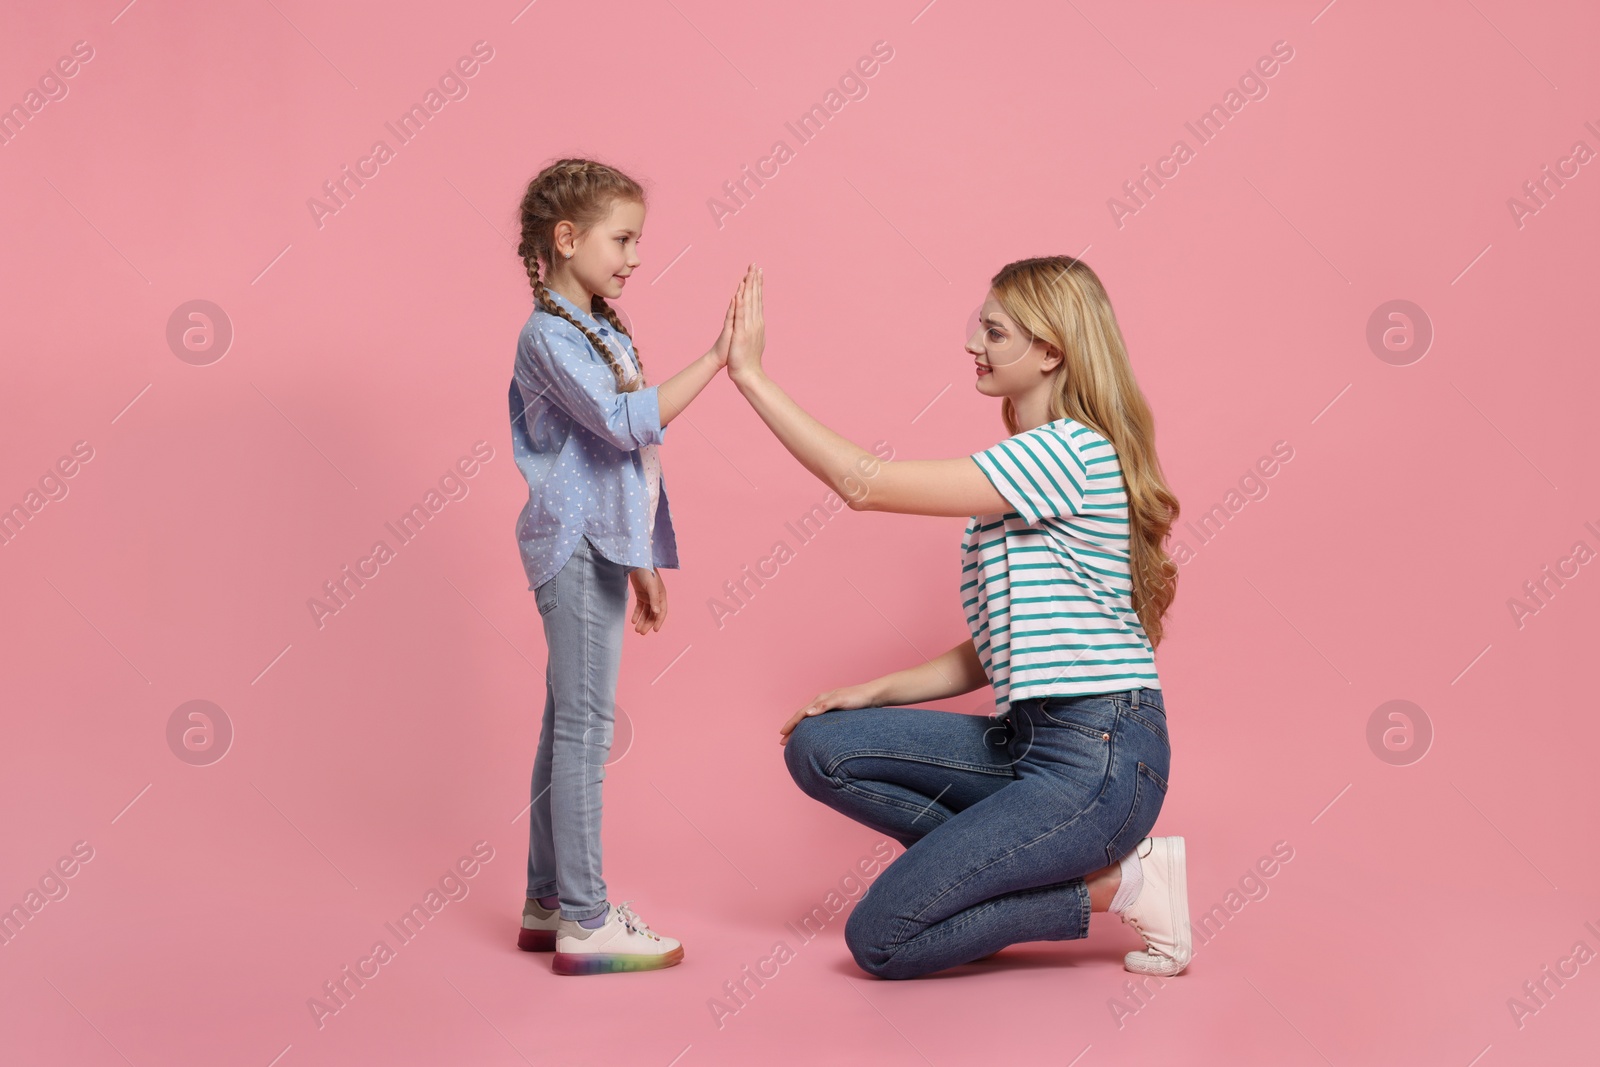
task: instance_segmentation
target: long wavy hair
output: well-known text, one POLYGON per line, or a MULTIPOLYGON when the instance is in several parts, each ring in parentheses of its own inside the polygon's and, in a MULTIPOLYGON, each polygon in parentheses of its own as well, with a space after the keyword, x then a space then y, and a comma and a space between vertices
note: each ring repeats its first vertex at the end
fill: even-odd
MULTIPOLYGON (((547 274, 554 263, 554 229, 561 220, 571 221, 582 236, 606 219, 617 202, 646 203, 644 187, 612 166, 586 159, 564 158, 549 164, 530 181, 520 204, 521 239, 517 249, 529 277, 536 307, 565 319, 580 330, 610 367, 620 392, 631 392, 645 387, 644 365, 635 344, 634 357, 639 373, 629 380, 608 345, 554 300, 541 277, 541 263, 547 274)), ((611 306, 598 294, 592 296, 590 312, 610 323, 620 333, 633 338, 611 306)))
MULTIPOLYGON (((1181 510, 1177 499, 1166 484, 1155 448, 1153 416, 1132 371, 1126 347, 1106 290, 1095 272, 1080 258, 1055 256, 1021 260, 1006 265, 992 279, 993 294, 1008 316, 1033 337, 1063 353, 1064 361, 1053 379, 1048 409, 1050 420, 1069 417, 1096 431, 1112 443, 1121 464, 1129 506, 1129 546, 1133 606, 1153 649, 1165 635, 1162 619, 1176 595, 1178 568, 1163 546, 1181 510)), ((1010 435, 1021 432, 1010 397, 1002 402, 1002 418, 1010 435)))

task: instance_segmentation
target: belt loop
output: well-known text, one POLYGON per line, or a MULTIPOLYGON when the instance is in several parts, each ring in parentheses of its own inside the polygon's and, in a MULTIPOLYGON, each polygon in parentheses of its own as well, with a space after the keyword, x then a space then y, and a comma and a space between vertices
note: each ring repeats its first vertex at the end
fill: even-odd
POLYGON ((1132 710, 1137 711, 1140 704, 1140 689, 1136 688, 1131 690, 1130 705, 1132 710))

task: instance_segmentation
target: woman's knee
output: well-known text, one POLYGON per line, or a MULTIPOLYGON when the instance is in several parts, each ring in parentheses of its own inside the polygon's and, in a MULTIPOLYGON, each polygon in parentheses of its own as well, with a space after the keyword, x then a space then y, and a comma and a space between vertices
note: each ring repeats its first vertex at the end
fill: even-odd
POLYGON ((915 976, 894 964, 893 958, 898 946, 892 939, 890 917, 878 914, 871 902, 871 890, 847 917, 844 932, 844 939, 858 967, 874 977, 889 979, 911 977, 915 976))
POLYGON ((819 715, 803 718, 795 724, 784 747, 785 764, 794 781, 806 794, 814 796, 830 787, 831 779, 826 769, 831 760, 825 740, 826 729, 819 721, 827 716, 819 715))

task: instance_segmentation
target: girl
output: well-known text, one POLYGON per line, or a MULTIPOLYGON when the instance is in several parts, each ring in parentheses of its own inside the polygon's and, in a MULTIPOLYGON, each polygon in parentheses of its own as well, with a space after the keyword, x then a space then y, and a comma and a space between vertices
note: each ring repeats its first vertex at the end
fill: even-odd
POLYGON ((1192 952, 1182 837, 1148 837, 1168 789, 1168 725, 1153 654, 1176 589, 1176 568, 1161 545, 1179 512, 1156 458, 1151 414, 1133 375, 1108 297, 1095 273, 1078 258, 1052 257, 1014 262, 995 275, 966 350, 974 356, 977 392, 998 399, 1010 438, 966 458, 881 462, 804 412, 763 370, 762 275, 749 272, 739 292, 728 374, 788 451, 857 510, 967 517, 960 589, 971 637, 926 663, 817 696, 779 728, 788 768, 802 791, 907 846, 860 900, 846 923, 845 939, 861 969, 884 978, 913 978, 983 957, 1015 942, 1084 938, 1092 911, 1113 910, 1142 935, 1146 949, 1125 955, 1127 970, 1175 976, 1187 966, 1192 952), (969 692, 991 683, 1000 720, 900 706, 969 692))
POLYGON ((583 159, 561 159, 532 179, 521 202, 521 255, 533 290, 534 308, 519 337, 509 398, 515 459, 529 486, 529 499, 518 517, 517 536, 524 568, 543 623, 548 649, 544 712, 533 770, 527 891, 518 943, 526 951, 554 951, 552 969, 559 974, 591 974, 672 966, 684 956, 680 941, 653 932, 626 901, 610 905, 601 871, 601 786, 613 735, 614 707, 629 582, 636 596, 631 621, 639 634, 660 630, 667 614, 666 590, 657 569, 678 567, 675 537, 657 453, 667 426, 726 364, 732 328, 732 301, 714 347, 658 386, 646 386, 639 352, 607 299, 619 297, 635 267, 645 213, 644 191, 638 183, 609 166, 583 159))

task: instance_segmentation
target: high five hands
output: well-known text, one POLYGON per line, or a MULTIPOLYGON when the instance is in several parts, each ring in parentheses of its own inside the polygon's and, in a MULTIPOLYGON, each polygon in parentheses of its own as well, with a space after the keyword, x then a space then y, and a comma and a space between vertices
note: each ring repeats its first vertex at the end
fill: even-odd
POLYGON ((759 374, 762 370, 761 359, 765 341, 762 293, 762 269, 752 264, 740 284, 733 299, 733 315, 732 334, 727 365, 729 376, 736 380, 742 376, 759 374))
POLYGON ((764 344, 764 323, 762 315, 761 286, 761 269, 750 265, 730 301, 721 332, 710 352, 719 369, 728 368, 731 377, 737 377, 740 371, 760 370, 759 358, 764 344))

